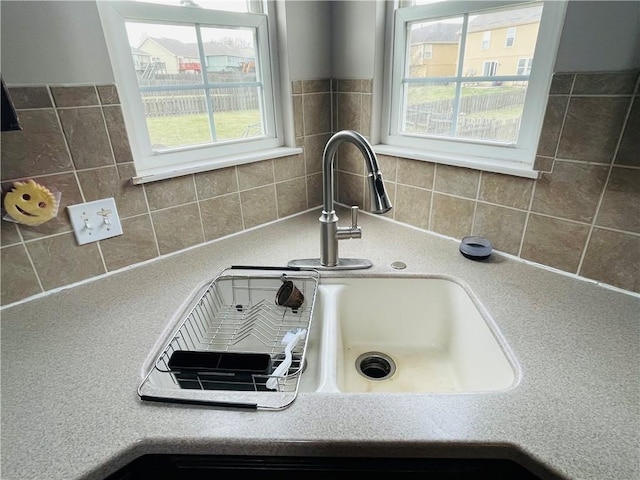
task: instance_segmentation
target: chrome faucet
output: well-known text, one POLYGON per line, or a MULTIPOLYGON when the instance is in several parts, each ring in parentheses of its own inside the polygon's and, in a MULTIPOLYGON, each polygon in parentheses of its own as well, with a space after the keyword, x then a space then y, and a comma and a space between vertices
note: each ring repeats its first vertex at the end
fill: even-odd
POLYGON ((361 238, 361 228, 357 223, 358 206, 351 207, 351 227, 338 227, 338 218, 334 209, 334 193, 333 170, 335 154, 339 146, 344 142, 353 143, 360 151, 366 160, 371 198, 371 212, 381 214, 388 212, 392 206, 386 191, 376 157, 370 144, 361 134, 350 130, 344 130, 338 132, 331 137, 324 148, 322 164, 323 168, 323 211, 319 218, 321 230, 320 235, 320 258, 291 260, 288 265, 293 267, 323 269, 327 270, 338 269, 362 269, 372 267, 370 260, 355 258, 340 258, 338 254, 338 240, 354 238, 361 238))

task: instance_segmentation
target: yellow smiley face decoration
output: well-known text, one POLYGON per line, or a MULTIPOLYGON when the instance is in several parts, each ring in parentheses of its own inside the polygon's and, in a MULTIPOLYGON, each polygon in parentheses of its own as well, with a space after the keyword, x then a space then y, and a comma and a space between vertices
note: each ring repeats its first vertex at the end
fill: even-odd
POLYGON ((6 194, 4 201, 4 206, 7 213, 11 218, 20 223, 32 226, 41 224, 53 218, 57 212, 57 202, 55 196, 45 187, 36 183, 33 179, 26 182, 15 182, 11 191, 6 194))

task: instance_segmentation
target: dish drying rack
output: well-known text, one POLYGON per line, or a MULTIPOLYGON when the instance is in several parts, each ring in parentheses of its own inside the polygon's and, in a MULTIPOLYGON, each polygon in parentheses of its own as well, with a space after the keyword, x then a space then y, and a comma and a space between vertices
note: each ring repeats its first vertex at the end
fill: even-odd
POLYGON ((138 389, 138 394, 142 400, 257 409, 281 409, 290 405, 296 398, 300 379, 305 367, 305 357, 319 280, 318 271, 286 267, 255 267, 233 266, 224 270, 198 291, 189 305, 178 319, 177 326, 149 369, 138 389), (234 364, 249 367, 259 359, 263 369, 262 359, 267 358, 269 368, 260 372, 250 368, 218 370, 213 371, 196 367, 176 369, 174 360, 180 356, 215 358, 210 355, 195 352, 209 352, 216 357, 231 358, 234 364), (292 281, 304 298, 302 305, 296 309, 276 304, 276 295, 285 281, 292 281), (274 376, 274 372, 285 359, 286 341, 303 328, 307 333, 291 348, 291 363, 285 374, 274 376))

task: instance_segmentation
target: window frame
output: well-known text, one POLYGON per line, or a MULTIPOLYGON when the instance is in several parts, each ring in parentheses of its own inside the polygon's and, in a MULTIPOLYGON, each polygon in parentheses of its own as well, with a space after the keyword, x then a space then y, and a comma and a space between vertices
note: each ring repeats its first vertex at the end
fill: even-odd
POLYGON ((284 95, 276 41, 275 5, 266 1, 267 13, 244 13, 203 9, 186 6, 171 6, 141 2, 101 1, 97 3, 118 90, 137 175, 133 179, 133 183, 141 183, 271 158, 297 154, 302 150, 292 142, 292 119, 285 114, 286 109, 292 110, 290 96, 284 95), (263 68, 261 79, 264 95, 265 137, 220 142, 203 146, 189 146, 153 152, 147 127, 143 104, 129 46, 125 24, 126 21, 141 21, 176 24, 222 27, 243 27, 254 28, 256 33, 256 53, 263 68))
MULTIPOLYGON (((546 107, 548 93, 563 25, 567 4, 566 0, 545 1, 534 56, 536 60, 529 82, 522 119, 522 124, 518 141, 512 144, 464 139, 439 138, 435 137, 428 138, 400 133, 401 96, 403 91, 402 80, 408 37, 405 33, 406 27, 410 22, 423 21, 510 6, 524 6, 537 2, 529 0, 497 1, 467 1, 443 2, 399 8, 397 1, 388 6, 386 27, 388 40, 386 44, 383 94, 381 110, 381 125, 378 144, 373 148, 378 153, 465 167, 532 178, 537 178, 538 174, 533 168, 546 107)), ((491 80, 501 80, 499 76, 491 80)))

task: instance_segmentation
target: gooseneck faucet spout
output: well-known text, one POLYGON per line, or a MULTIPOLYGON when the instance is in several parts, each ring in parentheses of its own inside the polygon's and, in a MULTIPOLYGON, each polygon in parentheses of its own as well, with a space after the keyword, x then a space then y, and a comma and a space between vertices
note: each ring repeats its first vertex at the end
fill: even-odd
POLYGON ((361 229, 357 224, 357 218, 358 206, 353 206, 351 210, 351 227, 337 227, 338 219, 334 207, 334 191, 333 172, 335 155, 339 146, 345 141, 354 144, 363 155, 368 172, 369 188, 371 200, 371 212, 381 214, 388 212, 392 207, 384 184, 375 153, 366 138, 357 132, 349 130, 343 130, 333 135, 326 144, 323 154, 322 164, 323 170, 323 210, 319 219, 321 228, 320 249, 320 258, 295 260, 289 261, 289 266, 322 269, 358 269, 369 268, 373 264, 368 260, 339 258, 338 251, 338 240, 361 237, 361 229))

